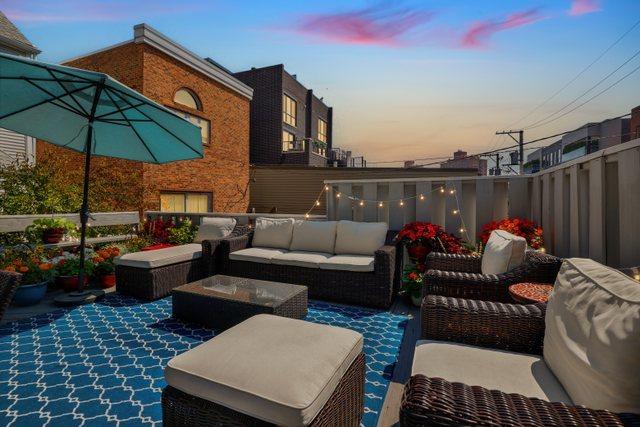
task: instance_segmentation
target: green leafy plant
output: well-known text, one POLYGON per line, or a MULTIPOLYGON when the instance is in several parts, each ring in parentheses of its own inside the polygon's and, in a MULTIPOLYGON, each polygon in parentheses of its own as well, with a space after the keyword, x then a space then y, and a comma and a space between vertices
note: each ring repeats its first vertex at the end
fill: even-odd
POLYGON ((53 217, 51 218, 41 218, 34 220, 32 224, 25 228, 25 235, 28 241, 32 243, 41 243, 43 240, 44 233, 49 230, 59 230, 68 235, 76 236, 76 227, 75 223, 65 218, 57 218, 53 217))
POLYGON ((424 264, 417 264, 405 266, 403 273, 402 280, 402 286, 401 290, 411 297, 419 297, 422 295, 422 291, 425 267, 424 264))
POLYGON ((192 243, 198 228, 197 226, 193 225, 191 221, 187 219, 180 222, 175 225, 167 230, 168 234, 168 241, 171 243, 180 245, 181 244, 185 244, 192 243))
MULTIPOLYGON (((60 276, 77 276, 79 272, 80 266, 80 258, 76 255, 70 255, 59 260, 56 266, 56 270, 60 276)), ((84 270, 87 277, 92 275, 94 270, 95 265, 90 259, 85 260, 84 270)))

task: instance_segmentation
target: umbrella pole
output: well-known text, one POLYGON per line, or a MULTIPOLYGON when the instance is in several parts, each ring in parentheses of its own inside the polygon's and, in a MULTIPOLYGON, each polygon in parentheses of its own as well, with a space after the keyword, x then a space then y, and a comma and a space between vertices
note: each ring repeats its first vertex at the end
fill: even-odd
POLYGON ((86 232, 87 224, 89 217, 88 199, 90 166, 91 160, 93 128, 93 121, 90 121, 87 134, 87 138, 85 148, 84 176, 83 187, 83 199, 80 214, 81 227, 80 248, 80 263, 78 277, 78 288, 81 293, 85 285, 85 260, 86 232))

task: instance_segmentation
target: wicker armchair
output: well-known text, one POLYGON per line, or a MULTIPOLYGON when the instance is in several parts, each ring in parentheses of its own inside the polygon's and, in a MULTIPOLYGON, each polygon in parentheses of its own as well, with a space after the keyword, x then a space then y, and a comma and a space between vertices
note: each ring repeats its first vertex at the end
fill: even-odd
POLYGON ((21 274, 0 270, 0 321, 1 321, 7 309, 11 303, 13 299, 15 293, 21 281, 21 274))
MULTIPOLYGON (((412 376, 405 386, 400 412, 400 422, 402 426, 518 426, 522 425, 533 426, 640 426, 640 414, 618 414, 604 410, 597 410, 513 394, 460 383, 452 383, 442 379, 418 374, 412 376)), ((517 305, 459 299, 430 295, 424 299, 422 307, 422 339, 447 340, 472 345, 541 355, 544 332, 545 305, 517 305)))
POLYGON ((221 244, 222 241, 227 239, 234 240, 234 238, 246 235, 251 231, 251 227, 248 225, 236 225, 229 236, 222 239, 212 240, 206 240, 202 241, 203 252, 202 254, 206 276, 211 276, 220 272, 221 244))
POLYGON ((481 273, 481 257, 476 256, 449 254, 432 252, 427 257, 426 263, 427 271, 424 278, 423 296, 429 294, 490 301, 507 302, 512 302, 508 292, 509 286, 516 283, 529 282, 554 283, 562 262, 560 258, 534 251, 526 251, 524 263, 514 269, 505 273, 496 275, 485 275, 481 273))

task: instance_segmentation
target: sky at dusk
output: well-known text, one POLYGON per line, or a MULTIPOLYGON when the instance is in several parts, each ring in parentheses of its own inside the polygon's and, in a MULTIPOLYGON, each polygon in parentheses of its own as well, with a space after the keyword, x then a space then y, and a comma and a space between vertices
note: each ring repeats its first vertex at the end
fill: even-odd
MULTIPOLYGON (((257 1, 206 0, 187 1, 60 0, 56 1, 0 0, 0 9, 43 51, 39 59, 56 62, 132 38, 132 26, 144 21, 201 56, 209 56, 234 71, 280 63, 334 108, 334 146, 349 149, 371 161, 399 160, 449 155, 458 148, 474 153, 511 144, 506 137, 494 137, 493 131, 510 126, 516 128, 533 124, 568 104, 636 53, 640 46, 640 25, 568 87, 524 119, 518 121, 572 79, 640 18, 640 0, 518 0, 326 1, 313 2, 289 0, 257 1)), ((526 141, 629 112, 631 108, 640 104, 640 72, 636 72, 606 93, 558 120, 524 131, 526 141)), ((580 104, 640 65, 639 55, 573 105, 580 104)))

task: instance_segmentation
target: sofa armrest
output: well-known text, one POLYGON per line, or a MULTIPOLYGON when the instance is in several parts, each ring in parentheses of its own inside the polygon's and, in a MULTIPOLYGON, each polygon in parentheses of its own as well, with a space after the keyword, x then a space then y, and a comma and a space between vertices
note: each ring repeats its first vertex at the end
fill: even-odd
POLYGON ((395 271, 396 261, 396 247, 389 245, 384 245, 374 252, 374 268, 375 274, 380 275, 385 275, 390 279, 388 280, 393 280, 395 271))
POLYGON ((433 295, 428 295, 423 300, 421 308, 422 339, 449 341, 479 346, 533 354, 542 354, 545 324, 546 304, 525 305, 496 303, 476 300, 452 298, 433 295))
POLYGON ((426 269, 455 272, 480 273, 481 271, 481 257, 472 255, 452 254, 437 252, 432 252, 427 255, 426 262, 426 269))
POLYGON ((597 426, 609 426, 638 425, 640 421, 640 414, 618 414, 605 410, 597 410, 555 402, 550 402, 535 398, 530 398, 517 394, 509 394, 496 390, 490 390, 477 386, 449 382, 444 379, 417 374, 411 377, 405 386, 400 409, 400 425, 405 427, 434 425, 445 426, 463 425, 472 426, 496 426, 537 425, 574 426, 582 425, 597 426))

